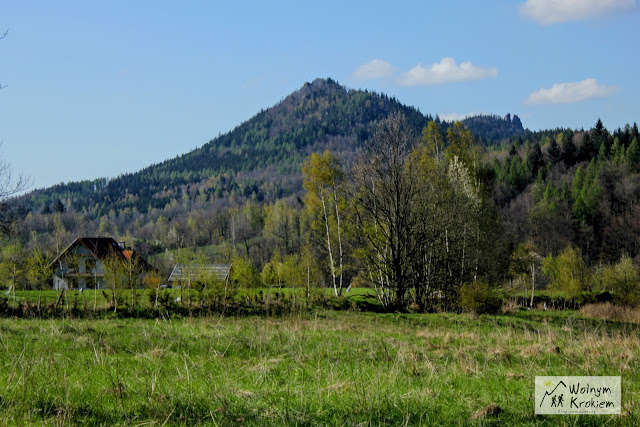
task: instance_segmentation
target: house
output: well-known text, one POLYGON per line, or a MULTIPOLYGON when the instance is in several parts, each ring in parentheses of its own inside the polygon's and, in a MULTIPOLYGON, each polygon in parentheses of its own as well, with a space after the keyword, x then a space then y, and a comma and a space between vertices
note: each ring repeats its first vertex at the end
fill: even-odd
POLYGON ((229 274, 231 269, 231 265, 225 264, 208 264, 204 265, 200 264, 177 264, 174 268, 168 280, 168 282, 174 286, 180 286, 189 285, 193 282, 199 282, 204 277, 209 277, 213 274, 219 280, 223 282, 228 280, 229 274))
POLYGON ((131 260, 136 265, 140 276, 156 270, 150 265, 138 254, 130 248, 125 248, 111 237, 79 237, 74 241, 48 266, 53 272, 53 289, 59 290, 64 289, 105 289, 107 285, 105 278, 106 266, 111 258, 124 261, 131 260))

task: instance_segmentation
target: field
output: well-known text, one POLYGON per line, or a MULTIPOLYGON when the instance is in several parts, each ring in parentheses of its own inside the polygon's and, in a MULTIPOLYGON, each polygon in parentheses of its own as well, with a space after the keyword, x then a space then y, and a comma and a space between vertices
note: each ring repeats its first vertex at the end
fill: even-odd
POLYGON ((521 312, 507 316, 474 316, 450 314, 381 314, 321 310, 301 315, 278 317, 215 317, 156 320, 128 319, 68 319, 46 320, 0 319, 0 424, 167 425, 378 425, 382 424, 407 425, 640 425, 640 333, 638 325, 582 319, 574 312, 521 312), (535 416, 533 412, 533 380, 535 375, 622 375, 623 416, 535 416), (502 410, 496 415, 473 416, 493 403, 502 410))

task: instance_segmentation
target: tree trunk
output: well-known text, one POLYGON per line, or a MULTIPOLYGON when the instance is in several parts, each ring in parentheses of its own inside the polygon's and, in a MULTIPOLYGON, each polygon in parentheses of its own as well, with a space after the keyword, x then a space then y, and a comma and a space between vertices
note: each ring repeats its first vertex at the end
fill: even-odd
POLYGON ((532 291, 530 303, 530 308, 533 308, 534 299, 535 285, 535 263, 532 263, 531 266, 531 271, 532 277, 531 275, 532 283, 532 291))
POLYGON ((329 224, 324 196, 319 199, 321 199, 325 221, 325 225, 327 238, 327 246, 329 257, 330 263, 330 267, 335 296, 338 296, 338 291, 336 281, 335 266, 334 264, 330 238, 329 224))
POLYGON ((339 272, 340 276, 339 281, 339 288, 340 294, 342 294, 343 284, 343 255, 341 239, 341 234, 340 219, 338 205, 338 201, 337 194, 335 188, 333 190, 334 201, 337 224, 337 231, 339 251, 339 272))

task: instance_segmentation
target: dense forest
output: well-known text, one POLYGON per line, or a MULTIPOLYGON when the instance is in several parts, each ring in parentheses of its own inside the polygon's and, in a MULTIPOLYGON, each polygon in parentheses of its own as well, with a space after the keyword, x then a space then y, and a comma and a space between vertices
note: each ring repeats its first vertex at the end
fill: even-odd
POLYGON ((4 242, 0 273, 21 288, 45 286, 44 279, 29 279, 30 265, 51 258, 79 235, 110 235, 132 246, 165 274, 179 258, 202 257, 215 262, 237 262, 245 266, 252 281, 268 286, 279 282, 283 266, 313 265, 315 282, 341 293, 353 286, 375 286, 382 304, 389 307, 412 306, 422 309, 453 309, 467 295, 490 294, 496 287, 526 289, 549 285, 572 299, 586 292, 610 292, 632 302, 639 297, 637 264, 640 247, 640 136, 636 124, 609 131, 598 118, 591 129, 525 130, 518 116, 475 116, 453 124, 406 106, 383 94, 347 89, 330 79, 317 79, 229 132, 184 155, 117 178, 63 184, 34 191, 12 200, 16 218, 4 242))

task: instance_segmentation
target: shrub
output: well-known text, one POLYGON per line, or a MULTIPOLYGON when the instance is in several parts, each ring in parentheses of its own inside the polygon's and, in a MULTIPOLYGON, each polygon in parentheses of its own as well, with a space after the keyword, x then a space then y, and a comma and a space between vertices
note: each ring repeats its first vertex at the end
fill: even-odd
POLYGON ((579 312, 582 316, 612 321, 617 321, 633 323, 640 323, 640 310, 626 307, 622 307, 606 302, 608 303, 588 304, 582 307, 579 312))
POLYGON ((599 267, 594 274, 594 285, 600 288, 602 293, 609 292, 613 294, 612 298, 616 304, 634 306, 640 304, 640 274, 632 259, 624 255, 617 264, 599 267))
POLYGON ((542 269, 544 273, 550 280, 550 289, 564 293, 570 298, 574 298, 580 295, 582 291, 586 290, 589 281, 588 270, 585 265, 579 250, 568 246, 562 253, 555 257, 551 254, 542 260, 542 269))
POLYGON ((503 301, 503 297, 499 289, 491 286, 487 283, 482 281, 477 281, 465 284, 460 289, 460 297, 459 302, 461 307, 466 311, 478 314, 489 313, 494 314, 498 313, 502 306, 503 301))

